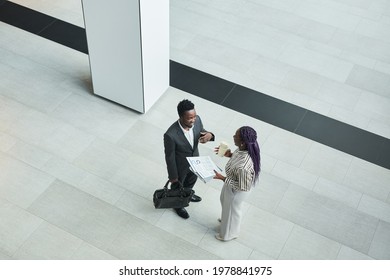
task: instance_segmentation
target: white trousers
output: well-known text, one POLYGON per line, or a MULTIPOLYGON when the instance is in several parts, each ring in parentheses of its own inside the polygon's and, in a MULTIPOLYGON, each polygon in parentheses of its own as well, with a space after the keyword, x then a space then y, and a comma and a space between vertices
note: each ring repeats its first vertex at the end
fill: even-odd
POLYGON ((229 186, 225 184, 224 185, 221 192, 220 199, 222 207, 221 221, 220 232, 219 234, 221 238, 227 241, 238 237, 239 236, 242 217, 242 209, 243 203, 247 196, 249 195, 250 191, 235 191, 229 186))

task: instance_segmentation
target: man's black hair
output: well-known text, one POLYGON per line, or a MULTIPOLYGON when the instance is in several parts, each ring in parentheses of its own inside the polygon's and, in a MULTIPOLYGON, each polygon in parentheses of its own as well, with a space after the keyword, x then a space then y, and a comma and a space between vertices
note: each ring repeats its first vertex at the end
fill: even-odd
POLYGON ((177 112, 178 110, 179 117, 183 116, 186 111, 188 111, 193 110, 195 106, 194 105, 192 102, 186 99, 185 99, 180 102, 179 103, 177 107, 177 112))

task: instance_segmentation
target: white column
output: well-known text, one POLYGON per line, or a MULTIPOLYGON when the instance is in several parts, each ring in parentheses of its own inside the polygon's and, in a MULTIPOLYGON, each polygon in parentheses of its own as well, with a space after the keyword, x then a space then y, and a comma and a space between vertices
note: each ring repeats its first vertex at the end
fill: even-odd
POLYGON ((94 93, 108 99, 142 113, 147 112, 169 86, 169 0, 82 0, 83 9, 93 87, 94 93))

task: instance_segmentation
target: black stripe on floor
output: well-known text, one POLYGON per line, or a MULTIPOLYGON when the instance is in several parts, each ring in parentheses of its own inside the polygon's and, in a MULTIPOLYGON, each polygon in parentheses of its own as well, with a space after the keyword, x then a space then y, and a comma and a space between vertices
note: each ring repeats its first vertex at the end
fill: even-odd
POLYGON ((0 4, 0 20, 8 24, 40 36, 84 53, 88 54, 87 42, 86 37, 85 29, 50 16, 8 1, 2 1, 0 4))
MULTIPOLYGON (((386 138, 333 119, 306 109, 253 90, 170 60, 170 85, 174 87, 239 112, 284 129, 375 164, 390 169, 390 140, 386 138)), ((82 28, 16 4, 8 1, 0 0, 0 20, 11 25, 87 54, 88 52, 85 30, 82 28)))
POLYGON ((173 61, 170 62, 171 73, 170 82, 172 86, 255 118, 323 144, 383 167, 390 169, 390 140, 386 138, 350 125, 284 101, 208 74, 173 61))

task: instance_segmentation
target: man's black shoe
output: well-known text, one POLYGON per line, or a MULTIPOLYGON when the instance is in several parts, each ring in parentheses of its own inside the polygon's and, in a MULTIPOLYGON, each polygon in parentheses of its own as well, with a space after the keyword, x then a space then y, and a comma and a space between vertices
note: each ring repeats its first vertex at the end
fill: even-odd
POLYGON ((176 208, 174 209, 178 215, 184 219, 188 219, 189 217, 189 215, 185 208, 176 208))
POLYGON ((203 199, 202 198, 194 194, 193 195, 190 200, 192 202, 199 202, 203 199))

